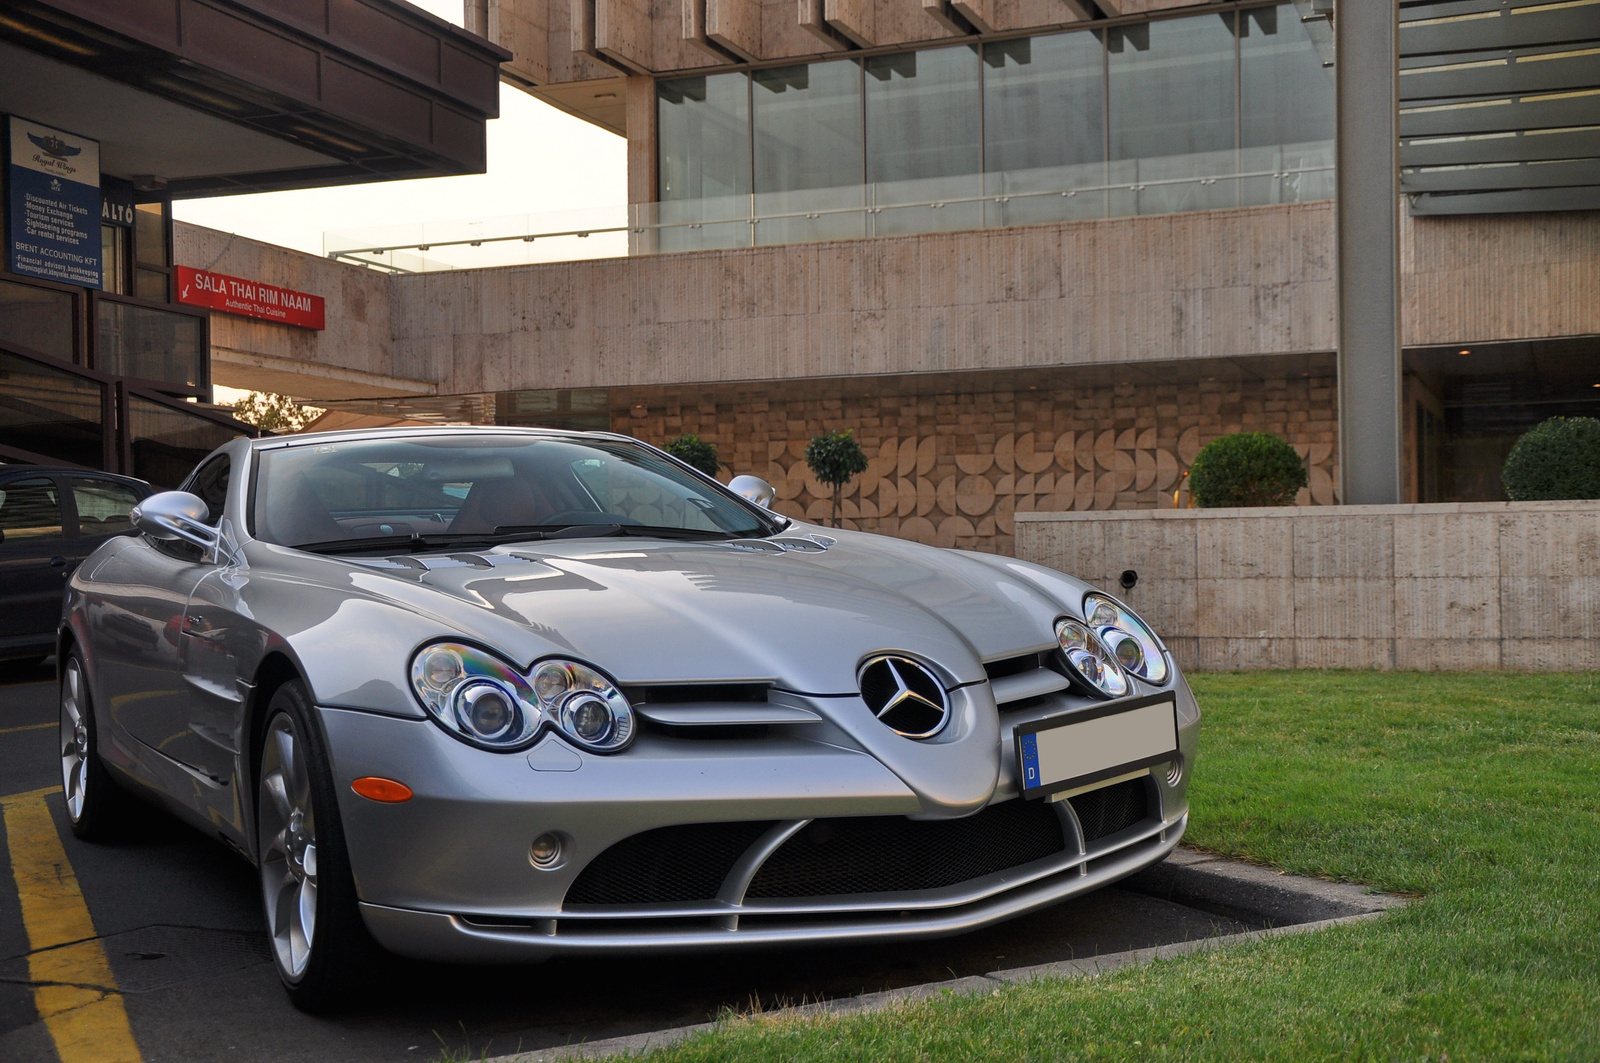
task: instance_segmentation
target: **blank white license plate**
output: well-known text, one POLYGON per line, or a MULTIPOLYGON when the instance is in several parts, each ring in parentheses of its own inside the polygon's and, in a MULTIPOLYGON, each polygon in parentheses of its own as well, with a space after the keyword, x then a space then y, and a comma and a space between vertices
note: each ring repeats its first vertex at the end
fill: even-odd
POLYGON ((1033 798, 1082 787, 1168 761, 1176 755, 1178 744, 1175 698, 1170 692, 1156 695, 1105 703, 1096 707, 1019 725, 1015 733, 1018 774, 1023 797, 1033 798))

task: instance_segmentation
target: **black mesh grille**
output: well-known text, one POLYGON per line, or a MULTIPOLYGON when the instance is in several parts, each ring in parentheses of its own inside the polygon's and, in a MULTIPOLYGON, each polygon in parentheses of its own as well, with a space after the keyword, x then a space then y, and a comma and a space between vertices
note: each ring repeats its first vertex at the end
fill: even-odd
POLYGON ((760 869, 746 894, 752 898, 793 898, 942 888, 1060 853, 1065 847, 1058 817, 1047 804, 1014 799, 960 820, 915 821, 899 817, 867 817, 817 820, 783 845, 760 869))
POLYGON ((605 850, 582 871, 565 896, 567 904, 630 905, 714 899, 723 880, 741 855, 774 824, 770 821, 747 822, 680 825, 655 829, 626 838, 605 850))
POLYGON ((1086 841, 1092 842, 1127 828, 1147 818, 1149 814, 1148 787, 1145 778, 1137 778, 1068 798, 1084 830, 1086 841))

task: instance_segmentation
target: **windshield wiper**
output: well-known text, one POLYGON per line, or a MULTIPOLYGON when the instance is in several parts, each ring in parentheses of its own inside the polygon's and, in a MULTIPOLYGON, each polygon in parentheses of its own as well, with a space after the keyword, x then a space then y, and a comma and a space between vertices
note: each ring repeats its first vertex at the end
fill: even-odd
POLYGON ((738 537, 733 533, 710 530, 635 524, 598 523, 560 526, 539 525, 517 526, 498 526, 495 530, 495 538, 510 538, 541 541, 555 539, 617 537, 635 536, 641 537, 691 540, 714 540, 738 537))
POLYGON ((292 549, 321 554, 353 553, 373 551, 414 553, 432 549, 449 548, 472 544, 490 545, 494 538, 480 533, 448 533, 424 534, 414 532, 408 535, 373 536, 331 540, 293 545, 292 549))

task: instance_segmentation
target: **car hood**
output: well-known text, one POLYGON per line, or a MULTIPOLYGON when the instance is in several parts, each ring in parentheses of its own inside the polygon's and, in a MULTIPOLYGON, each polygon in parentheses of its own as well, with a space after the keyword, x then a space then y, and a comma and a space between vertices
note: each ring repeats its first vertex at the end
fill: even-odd
POLYGON ((936 666, 950 687, 984 681, 983 660, 1047 647, 1063 604, 1029 581, 970 555, 890 539, 832 531, 809 540, 827 548, 777 549, 760 543, 733 544, 614 538, 524 544, 480 552, 350 560, 352 578, 370 592, 403 599, 441 615, 459 635, 485 642, 521 666, 553 653, 598 665, 623 684, 757 680, 805 694, 854 695, 860 661, 878 651, 906 651, 936 666))
POLYGON ((547 656, 574 657, 597 666, 622 685, 756 681, 805 696, 835 726, 906 782, 930 816, 961 815, 983 806, 993 792, 999 769, 999 720, 982 662, 1053 646, 1053 620, 1076 609, 1086 584, 1013 559, 945 550, 873 535, 795 525, 778 542, 682 542, 622 537, 509 545, 482 552, 351 558, 318 557, 270 547, 277 559, 250 576, 259 605, 297 620, 281 628, 310 673, 320 703, 419 714, 404 670, 418 644, 445 637, 480 643, 522 669, 547 656), (859 696, 857 670, 864 659, 878 652, 907 653, 931 665, 951 690, 952 720, 934 740, 916 741, 899 736, 875 719, 859 696))

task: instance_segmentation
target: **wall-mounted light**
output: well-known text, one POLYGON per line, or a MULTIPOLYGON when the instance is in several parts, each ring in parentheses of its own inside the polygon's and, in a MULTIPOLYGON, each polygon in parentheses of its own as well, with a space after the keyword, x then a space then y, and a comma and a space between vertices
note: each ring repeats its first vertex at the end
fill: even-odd
POLYGON ((1462 356, 1467 356, 1472 353, 1470 349, 1464 349, 1459 349, 1458 354, 1462 356))
POLYGON ((648 408, 642 404, 634 404, 630 410, 630 416, 635 419, 642 419, 648 416, 648 408))

